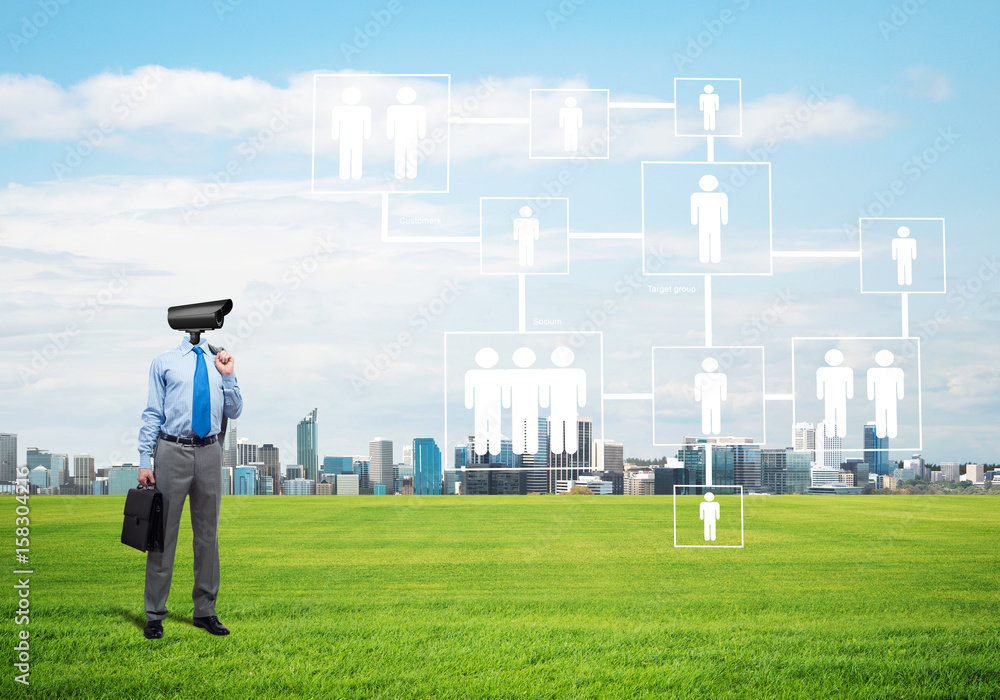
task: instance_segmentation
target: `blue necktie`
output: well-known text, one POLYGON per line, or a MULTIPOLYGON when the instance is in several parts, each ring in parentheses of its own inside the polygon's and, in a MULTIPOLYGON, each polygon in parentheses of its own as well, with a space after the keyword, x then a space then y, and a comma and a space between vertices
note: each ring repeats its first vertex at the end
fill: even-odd
POLYGON ((192 429, 199 438, 203 438, 211 431, 211 403, 207 368, 203 358, 204 350, 196 345, 193 349, 197 356, 193 383, 192 422, 192 429))

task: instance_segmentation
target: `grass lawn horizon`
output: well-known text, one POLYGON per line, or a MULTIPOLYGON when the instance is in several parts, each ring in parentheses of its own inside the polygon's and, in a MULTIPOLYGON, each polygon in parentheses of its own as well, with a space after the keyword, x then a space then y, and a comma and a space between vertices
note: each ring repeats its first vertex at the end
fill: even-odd
MULTIPOLYGON (((987 496, 745 496, 745 548, 674 548, 672 497, 551 496, 223 497, 220 531, 222 585, 216 611, 233 634, 218 639, 192 626, 191 521, 183 518, 163 640, 142 638, 144 555, 119 543, 124 496, 31 496, 31 686, 16 684, 9 664, 1 697, 226 698, 737 698, 1000 698, 1000 554, 997 546, 1000 500, 987 496)), ((3 615, 12 621, 15 602, 9 568, 3 615)), ((13 519, 14 497, 0 499, 13 519)))

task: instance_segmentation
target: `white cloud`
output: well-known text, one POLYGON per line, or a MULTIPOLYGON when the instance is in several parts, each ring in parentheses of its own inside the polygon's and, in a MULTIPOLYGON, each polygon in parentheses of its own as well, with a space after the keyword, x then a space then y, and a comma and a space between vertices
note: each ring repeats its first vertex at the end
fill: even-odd
POLYGON ((743 103, 743 138, 734 139, 734 146, 750 147, 762 144, 770 139, 776 142, 809 140, 822 138, 843 139, 863 138, 878 136, 896 123, 891 115, 874 108, 859 106, 851 96, 828 93, 821 87, 807 93, 795 90, 783 93, 769 94, 757 100, 743 103))
POLYGON ((936 102, 943 101, 953 96, 953 92, 950 78, 942 71, 923 64, 917 64, 905 68, 904 77, 911 84, 906 88, 900 91, 908 96, 926 99, 936 102))

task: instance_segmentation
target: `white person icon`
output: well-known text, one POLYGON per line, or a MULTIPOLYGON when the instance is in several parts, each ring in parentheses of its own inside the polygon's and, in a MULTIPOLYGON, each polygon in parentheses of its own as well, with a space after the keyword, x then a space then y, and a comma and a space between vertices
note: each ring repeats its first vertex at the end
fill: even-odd
POLYGON ((870 368, 867 372, 867 395, 869 400, 875 402, 875 411, 876 435, 880 438, 895 438, 898 432, 897 417, 897 401, 904 399, 904 373, 901 368, 891 367, 895 359, 893 353, 885 348, 875 353, 875 360, 879 367, 870 368))
POLYGON ((538 452, 538 429, 539 407, 549 407, 549 390, 546 371, 539 369, 531 369, 536 359, 534 351, 526 347, 520 347, 513 353, 512 360, 519 369, 505 371, 507 380, 502 390, 502 401, 504 408, 511 408, 512 428, 512 446, 514 454, 533 454, 538 452))
POLYGON ((699 179, 699 186, 702 191, 692 194, 690 198, 691 216, 691 224, 698 226, 699 246, 699 261, 717 263, 721 261, 721 227, 729 222, 728 197, 725 193, 715 192, 719 184, 718 179, 712 175, 706 174, 699 179))
POLYGON ((844 359, 844 353, 834 348, 827 351, 823 358, 829 367, 821 367, 816 370, 816 398, 822 400, 824 410, 823 419, 827 426, 833 426, 833 434, 838 437, 845 437, 847 433, 847 399, 854 399, 854 370, 849 367, 840 367, 844 359))
POLYGON ((721 431, 721 412, 722 402, 728 399, 727 383, 728 384, 726 373, 718 372, 719 364, 715 358, 709 357, 703 361, 701 366, 705 371, 694 375, 694 400, 701 403, 702 411, 702 433, 718 435, 721 431))
POLYGON ((704 499, 699 508, 700 519, 704 522, 704 541, 715 541, 717 532, 717 521, 721 519, 721 512, 720 503, 714 502, 715 496, 711 491, 704 494, 704 499))
POLYGON ((465 375, 465 407, 474 410, 474 452, 478 455, 499 454, 501 447, 501 410, 502 394, 505 384, 505 371, 491 369, 498 363, 499 354, 491 348, 482 348, 476 353, 475 360, 480 369, 468 370, 465 375))
POLYGON ((816 375, 817 399, 824 400, 824 419, 826 426, 833 426, 833 436, 842 437, 847 436, 847 400, 854 397, 854 371, 849 367, 840 367, 844 360, 844 354, 839 350, 835 348, 828 350, 824 357, 828 366, 817 368, 816 375))
POLYGON ((705 131, 716 131, 716 114, 720 107, 719 96, 714 91, 714 87, 710 84, 704 86, 704 91, 699 97, 699 110, 703 112, 703 127, 705 131))
POLYGON ((396 91, 396 99, 399 104, 391 106, 387 109, 387 138, 394 141, 394 177, 398 179, 416 179, 420 156, 419 143, 426 135, 426 107, 412 104, 416 100, 417 94, 413 87, 405 86, 396 91))
POLYGON ((519 261, 520 266, 533 266, 535 242, 540 236, 539 222, 537 218, 532 217, 533 212, 530 206, 524 205, 519 210, 519 217, 514 219, 513 228, 513 238, 518 241, 519 261))
POLYGON ((341 100, 345 104, 332 108, 332 138, 339 141, 339 177, 343 180, 351 179, 359 180, 362 176, 363 141, 371 137, 372 108, 359 104, 363 95, 357 87, 348 87, 341 94, 341 100))
POLYGON ((564 102, 564 107, 559 110, 559 126, 563 131, 564 138, 563 145, 564 151, 571 152, 578 150, 578 139, 579 131, 583 124, 583 113, 581 108, 577 107, 577 99, 572 97, 567 97, 564 102))
POLYGON ((578 409, 586 405, 586 397, 587 387, 586 374, 583 369, 570 367, 576 357, 569 347, 561 346, 552 351, 551 357, 552 363, 558 368, 546 370, 547 382, 551 394, 550 435, 550 451, 556 454, 562 453, 575 454, 578 449, 578 438, 577 421, 579 414, 578 409))
POLYGON ((897 237, 892 240, 891 249, 892 259, 897 262, 897 284, 907 286, 912 285, 912 276, 913 262, 917 257, 917 245, 915 240, 910 237, 910 229, 904 225, 897 229, 897 237))

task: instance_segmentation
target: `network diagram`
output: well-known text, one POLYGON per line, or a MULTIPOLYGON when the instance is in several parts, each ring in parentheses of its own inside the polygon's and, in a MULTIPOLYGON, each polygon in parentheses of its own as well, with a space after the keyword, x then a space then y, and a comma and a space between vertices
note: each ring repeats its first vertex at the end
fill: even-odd
POLYGON ((772 230, 771 163, 715 160, 716 140, 743 136, 742 80, 737 78, 675 78, 672 102, 615 102, 609 89, 530 89, 526 117, 472 117, 454 113, 449 74, 318 74, 314 76, 312 191, 316 194, 360 194, 381 196, 381 241, 388 243, 478 245, 481 275, 508 275, 518 280, 518 328, 507 331, 444 333, 444 445, 449 446, 473 433, 474 451, 488 461, 500 453, 502 436, 511 435, 514 454, 531 455, 539 452, 539 420, 549 420, 548 451, 573 455, 579 448, 576 427, 579 416, 593 417, 593 439, 604 438, 604 404, 631 400, 651 405, 651 441, 657 446, 681 446, 682 436, 748 436, 759 446, 767 442, 766 404, 789 401, 793 422, 820 422, 845 452, 864 450, 864 426, 872 423, 883 450, 921 451, 920 341, 909 334, 909 295, 945 293, 945 223, 943 218, 860 218, 857 250, 819 251, 774 250, 772 230), (641 230, 627 233, 581 232, 570 227, 571 196, 480 196, 478 236, 390 236, 390 200, 399 196, 449 193, 451 180, 451 132, 491 124, 514 124, 527 126, 526 159, 610 159, 612 114, 616 110, 660 110, 673 113, 674 137, 704 141, 705 160, 641 160, 641 230), (704 289, 704 344, 650 347, 650 392, 614 393, 604 390, 603 331, 537 331, 526 329, 525 280, 534 275, 569 275, 571 239, 635 239, 641 243, 643 275, 698 278, 704 289), (855 258, 860 264, 860 294, 899 295, 902 332, 892 337, 792 337, 792 392, 768 393, 765 389, 765 347, 748 345, 735 354, 713 342, 712 279, 719 276, 771 276, 779 258, 855 258))

